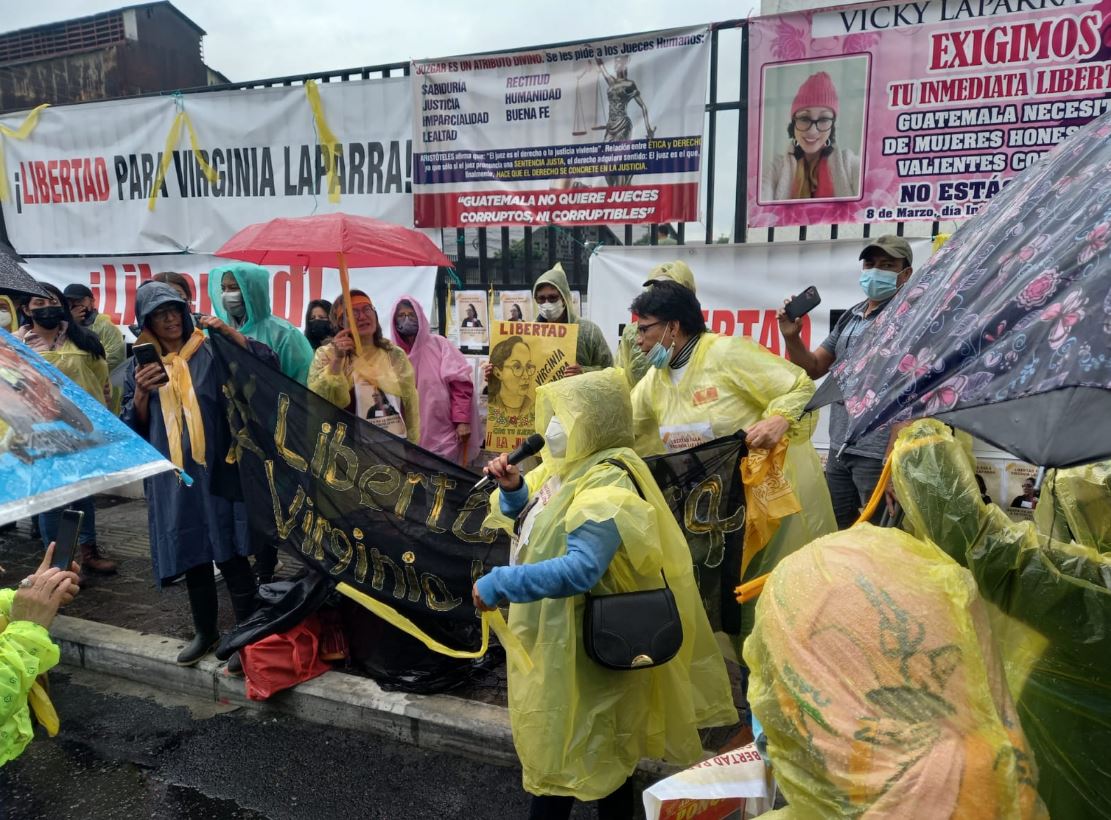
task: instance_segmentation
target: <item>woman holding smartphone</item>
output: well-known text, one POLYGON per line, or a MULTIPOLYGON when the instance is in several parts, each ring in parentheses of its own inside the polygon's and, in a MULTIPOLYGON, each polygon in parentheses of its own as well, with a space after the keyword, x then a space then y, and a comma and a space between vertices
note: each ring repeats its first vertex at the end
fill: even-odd
MULTIPOLYGON (((138 289, 135 300, 136 315, 142 329, 137 343, 153 345, 160 360, 145 364, 133 363, 126 374, 122 418, 127 424, 194 480, 188 486, 172 471, 145 479, 151 553, 155 576, 160 586, 184 573, 195 631, 194 639, 183 648, 176 661, 185 667, 195 664, 218 643, 218 598, 213 567, 214 561, 224 576, 237 621, 245 619, 255 609, 255 579, 247 556, 253 553, 242 503, 226 500, 219 492, 230 440, 221 383, 210 341, 195 324, 187 302, 170 285, 150 281, 138 289)), ((214 316, 204 316, 199 323, 212 333, 219 333, 276 366, 276 357, 266 345, 247 338, 214 316)))

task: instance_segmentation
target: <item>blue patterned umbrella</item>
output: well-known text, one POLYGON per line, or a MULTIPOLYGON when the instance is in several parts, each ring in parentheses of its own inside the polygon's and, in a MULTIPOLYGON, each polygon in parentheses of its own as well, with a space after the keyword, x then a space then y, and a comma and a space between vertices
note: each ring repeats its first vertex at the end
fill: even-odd
POLYGON ((913 276, 867 332, 852 355, 837 363, 811 403, 815 407, 843 398, 849 415, 849 442, 885 424, 926 416, 938 418, 1034 464, 1063 467, 1111 457, 1111 112, 1083 128, 1014 180, 913 276))

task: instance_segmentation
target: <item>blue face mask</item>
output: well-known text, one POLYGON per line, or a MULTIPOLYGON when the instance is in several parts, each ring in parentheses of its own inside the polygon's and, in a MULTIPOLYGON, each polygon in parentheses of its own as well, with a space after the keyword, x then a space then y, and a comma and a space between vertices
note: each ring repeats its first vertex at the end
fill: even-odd
POLYGON ((656 369, 663 369, 670 363, 674 341, 670 347, 664 347, 662 343, 657 341, 645 356, 649 364, 656 369))
POLYGON ((877 301, 883 301, 893 296, 898 289, 897 278, 902 271, 894 272, 874 268, 862 270, 859 280, 859 284, 868 298, 877 301))

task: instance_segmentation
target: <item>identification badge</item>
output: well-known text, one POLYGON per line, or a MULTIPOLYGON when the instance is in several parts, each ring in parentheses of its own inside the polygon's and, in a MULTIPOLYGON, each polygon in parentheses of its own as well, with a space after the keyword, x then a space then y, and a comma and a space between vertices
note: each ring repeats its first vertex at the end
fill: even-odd
POLYGON ((659 430, 661 439, 667 452, 676 452, 692 448, 711 441, 715 438, 711 423, 707 421, 681 425, 660 426, 659 430))

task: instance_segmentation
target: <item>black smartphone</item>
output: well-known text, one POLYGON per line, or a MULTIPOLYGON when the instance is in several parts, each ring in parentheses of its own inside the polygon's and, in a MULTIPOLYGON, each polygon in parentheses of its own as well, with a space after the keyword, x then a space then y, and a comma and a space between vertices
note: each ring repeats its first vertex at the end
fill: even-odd
POLYGON ((816 287, 810 286, 790 300, 785 307, 785 313, 791 320, 795 321, 808 313, 815 307, 820 304, 821 299, 816 287))
POLYGON ((84 515, 83 511, 67 509, 62 512, 59 525, 54 540, 54 551, 51 566, 61 570, 69 570, 74 559, 77 542, 84 515))
POLYGON ((137 367, 149 364, 158 364, 165 376, 165 369, 158 351, 154 345, 150 343, 133 344, 132 352, 136 360, 137 367))

